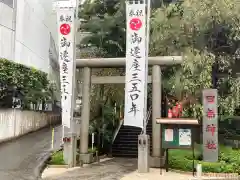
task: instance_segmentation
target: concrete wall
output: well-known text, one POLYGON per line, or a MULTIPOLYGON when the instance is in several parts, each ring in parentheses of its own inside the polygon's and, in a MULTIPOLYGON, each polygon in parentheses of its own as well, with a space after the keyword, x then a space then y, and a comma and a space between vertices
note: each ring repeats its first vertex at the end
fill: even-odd
POLYGON ((50 124, 54 124, 61 123, 60 115, 56 114, 49 113, 30 111, 23 111, 16 109, 3 109, 5 110, 0 110, 0 142, 6 141, 10 139, 12 139, 37 130, 50 125, 50 124))

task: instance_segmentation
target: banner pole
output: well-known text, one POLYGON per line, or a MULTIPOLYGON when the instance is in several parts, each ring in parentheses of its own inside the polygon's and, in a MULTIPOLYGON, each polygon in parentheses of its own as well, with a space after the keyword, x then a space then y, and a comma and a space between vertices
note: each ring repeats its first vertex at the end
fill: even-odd
POLYGON ((148 63, 149 51, 149 47, 150 31, 150 23, 151 7, 151 1, 149 0, 145 0, 145 4, 147 5, 147 11, 146 16, 147 14, 146 21, 146 44, 145 61, 145 66, 146 70, 145 79, 145 96, 144 113, 144 125, 143 134, 146 135, 147 121, 148 121, 147 112, 148 111, 147 106, 148 88, 148 63))

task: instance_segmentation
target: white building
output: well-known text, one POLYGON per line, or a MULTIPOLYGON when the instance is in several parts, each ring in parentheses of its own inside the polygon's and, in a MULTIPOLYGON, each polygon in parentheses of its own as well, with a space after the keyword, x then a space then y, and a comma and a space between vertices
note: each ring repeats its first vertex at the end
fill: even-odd
POLYGON ((0 0, 0 58, 5 58, 9 60, 29 66, 45 72, 49 74, 49 78, 59 84, 59 76, 58 55, 56 47, 57 37, 57 23, 56 14, 53 12, 52 5, 53 0, 0 0))

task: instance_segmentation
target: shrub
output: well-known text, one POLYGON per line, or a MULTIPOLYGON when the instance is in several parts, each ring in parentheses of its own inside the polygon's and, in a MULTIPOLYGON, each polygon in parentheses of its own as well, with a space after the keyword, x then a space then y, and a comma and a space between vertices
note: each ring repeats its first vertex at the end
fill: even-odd
POLYGON ((54 153, 53 153, 51 157, 51 159, 49 163, 49 164, 54 165, 65 165, 64 159, 63 156, 63 151, 59 151, 54 153))
MULTIPOLYGON (((201 152, 197 149, 195 149, 195 164, 202 164, 202 170, 203 172, 224 173, 239 173, 240 175, 240 151, 236 150, 231 149, 233 148, 228 147, 220 146, 219 161, 217 162, 205 162, 200 160, 202 155, 201 156, 201 152)), ((183 150, 179 149, 181 150, 169 150, 169 167, 171 168, 180 170, 185 171, 192 171, 192 162, 193 158, 191 150, 183 150)))
POLYGON ((18 97, 24 102, 25 106, 30 104, 31 103, 35 104, 39 102, 39 101, 46 100, 46 92, 48 92, 49 80, 48 82, 47 74, 44 72, 28 67, 25 66, 6 59, 0 59, 0 107, 4 107, 8 108, 12 107, 12 98, 14 97, 18 97))

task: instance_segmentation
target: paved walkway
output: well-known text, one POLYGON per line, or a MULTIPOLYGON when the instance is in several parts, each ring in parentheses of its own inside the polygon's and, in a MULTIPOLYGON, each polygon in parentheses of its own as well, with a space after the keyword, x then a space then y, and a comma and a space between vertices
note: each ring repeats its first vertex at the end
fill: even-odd
POLYGON ((45 180, 159 180, 157 179, 166 180, 189 180, 193 176, 170 172, 160 175, 160 169, 150 169, 150 173, 144 174, 139 174, 136 169, 137 169, 136 163, 138 162, 134 159, 130 159, 114 158, 112 159, 105 159, 105 161, 98 164, 94 164, 81 168, 73 168, 69 169, 59 168, 47 168, 43 173, 42 178, 45 180))
MULTIPOLYGON (((37 166, 46 152, 50 150, 51 146, 51 128, 47 128, 41 130, 37 132, 31 133, 16 140, 9 142, 0 144, 0 180, 35 180, 36 178, 34 172, 35 167, 37 166)), ((61 127, 58 127, 55 134, 57 139, 59 139, 57 146, 59 146, 61 138, 61 127)))

